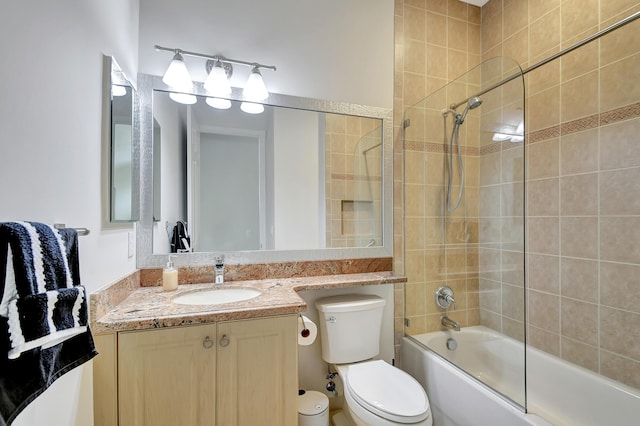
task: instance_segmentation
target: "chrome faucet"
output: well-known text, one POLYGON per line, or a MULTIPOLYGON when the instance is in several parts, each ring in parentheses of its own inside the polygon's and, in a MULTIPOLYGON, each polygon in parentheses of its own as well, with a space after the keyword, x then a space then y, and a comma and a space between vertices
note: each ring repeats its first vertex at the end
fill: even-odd
POLYGON ((456 331, 460 331, 460 326, 458 322, 451 319, 445 314, 443 314, 440 318, 441 325, 447 328, 450 328, 455 330, 456 331))
POLYGON ((224 258, 223 256, 219 256, 215 258, 215 281, 214 279, 215 284, 223 284, 224 282, 224 258))
POLYGON ((451 319, 446 315, 446 309, 448 309, 452 304, 455 311, 456 308, 456 304, 452 288, 446 286, 438 288, 435 294, 435 301, 438 307, 445 309, 445 313, 440 317, 440 322, 442 326, 448 328, 453 329, 456 331, 460 331, 460 326, 458 322, 451 319))

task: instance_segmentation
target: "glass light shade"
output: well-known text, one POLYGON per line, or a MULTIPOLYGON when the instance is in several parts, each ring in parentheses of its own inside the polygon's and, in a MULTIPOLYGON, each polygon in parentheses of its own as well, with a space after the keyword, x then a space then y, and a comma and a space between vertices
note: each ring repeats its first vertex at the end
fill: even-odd
POLYGON ((118 85, 112 85, 112 96, 117 97, 124 96, 127 94, 127 90, 126 87, 118 85))
POLYGON ((259 114, 263 112, 265 107, 261 104, 248 102, 244 102, 242 103, 241 104, 240 109, 245 112, 251 114, 259 114))
POLYGON ((229 109, 231 106, 231 101, 227 99, 215 98, 213 98, 207 97, 205 101, 208 105, 214 108, 219 109, 229 109))
POLYGON ((218 61, 211 70, 204 84, 204 88, 212 95, 218 97, 226 97, 231 95, 232 91, 230 84, 225 71, 219 61, 218 61))
POLYGON ((169 97, 176 102, 183 104, 194 104, 198 101, 197 100, 196 96, 189 94, 171 92, 170 94, 169 92, 169 97))
POLYGON ((245 99, 252 101, 259 102, 264 100, 268 98, 269 94, 263 80, 259 70, 257 67, 254 67, 251 72, 249 76, 248 80, 243 91, 243 95, 245 99))
POLYGON ((180 53, 176 53, 162 79, 165 84, 177 90, 191 90, 193 86, 193 83, 189 72, 180 53))

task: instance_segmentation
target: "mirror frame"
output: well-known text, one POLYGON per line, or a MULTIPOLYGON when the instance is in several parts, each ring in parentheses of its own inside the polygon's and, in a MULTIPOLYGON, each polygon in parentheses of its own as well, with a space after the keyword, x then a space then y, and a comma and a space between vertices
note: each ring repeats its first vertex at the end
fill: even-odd
MULTIPOLYGON (((393 118, 391 109, 338 102, 311 99, 271 93, 264 104, 268 105, 381 119, 382 123, 383 145, 382 215, 383 237, 383 245, 374 247, 332 248, 324 248, 304 250, 259 250, 226 252, 222 251, 210 252, 170 253, 178 265, 201 266, 214 264, 217 256, 224 255, 225 262, 231 264, 244 264, 364 258, 393 257, 393 118)), ((137 238, 137 269, 164 267, 167 261, 167 254, 153 254, 153 130, 153 90, 171 91, 169 87, 163 83, 161 77, 142 74, 138 74, 138 101, 140 137, 140 219, 136 230, 137 238)), ((206 97, 207 93, 201 82, 194 82, 194 87, 190 94, 206 97)), ((242 101, 242 90, 234 87, 230 99, 242 101)))

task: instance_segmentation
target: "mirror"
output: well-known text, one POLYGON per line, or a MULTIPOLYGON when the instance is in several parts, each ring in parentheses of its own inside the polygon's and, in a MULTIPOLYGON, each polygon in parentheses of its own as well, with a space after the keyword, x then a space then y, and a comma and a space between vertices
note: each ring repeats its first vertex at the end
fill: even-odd
POLYGON ((153 90, 153 105, 154 123, 154 218, 159 203, 161 222, 154 233, 154 254, 169 254, 173 225, 180 220, 186 222, 190 233, 189 250, 206 252, 246 250, 292 250, 381 245, 382 141, 382 119, 272 106, 266 106, 261 114, 249 114, 240 110, 240 101, 233 101, 231 108, 224 110, 209 107, 202 96, 195 105, 180 104, 171 100, 168 92, 153 90), (162 127, 173 129, 173 134, 156 134, 162 127), (157 198, 170 200, 162 204, 157 198), (170 161, 159 161, 169 155, 170 161))
MULTIPOLYGON (((194 94, 199 95, 197 104, 185 105, 174 102, 159 77, 139 75, 142 137, 142 197, 138 247, 138 267, 161 266, 170 252, 172 231, 177 221, 186 221, 190 234, 189 263, 211 264, 216 254, 223 253, 228 262, 249 263, 264 261, 331 259, 361 257, 386 257, 391 255, 391 203, 383 201, 391 199, 390 110, 328 102, 272 94, 262 113, 253 115, 240 111, 239 102, 233 101, 229 110, 215 109, 206 104, 202 84, 196 84, 194 94)), ((234 99, 241 98, 234 88, 234 99)))
POLYGON ((160 125, 154 117, 153 122, 153 165, 153 180, 154 184, 153 189, 153 221, 158 223, 161 219, 161 202, 162 198, 161 191, 161 185, 156 183, 160 183, 162 174, 161 159, 162 159, 161 150, 162 131, 160 125))
POLYGON ((139 196, 136 190, 138 180, 136 176, 138 169, 135 152, 138 146, 133 143, 135 135, 134 128, 134 101, 135 91, 134 87, 121 70, 114 58, 110 58, 110 79, 108 85, 110 97, 110 222, 131 222, 138 219, 138 202, 139 196))

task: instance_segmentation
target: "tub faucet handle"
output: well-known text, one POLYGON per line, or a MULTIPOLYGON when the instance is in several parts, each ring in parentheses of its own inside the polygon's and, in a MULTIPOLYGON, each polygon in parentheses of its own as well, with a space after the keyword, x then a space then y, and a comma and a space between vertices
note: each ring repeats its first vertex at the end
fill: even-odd
POLYGON ((457 308, 457 306, 455 300, 452 296, 447 295, 446 298, 446 299, 449 303, 453 305, 453 309, 456 310, 457 308))
POLYGON ((457 309, 455 299, 453 294, 453 290, 447 286, 442 286, 436 291, 435 296, 435 301, 438 306, 443 309, 448 309, 452 304, 455 311, 457 309))

